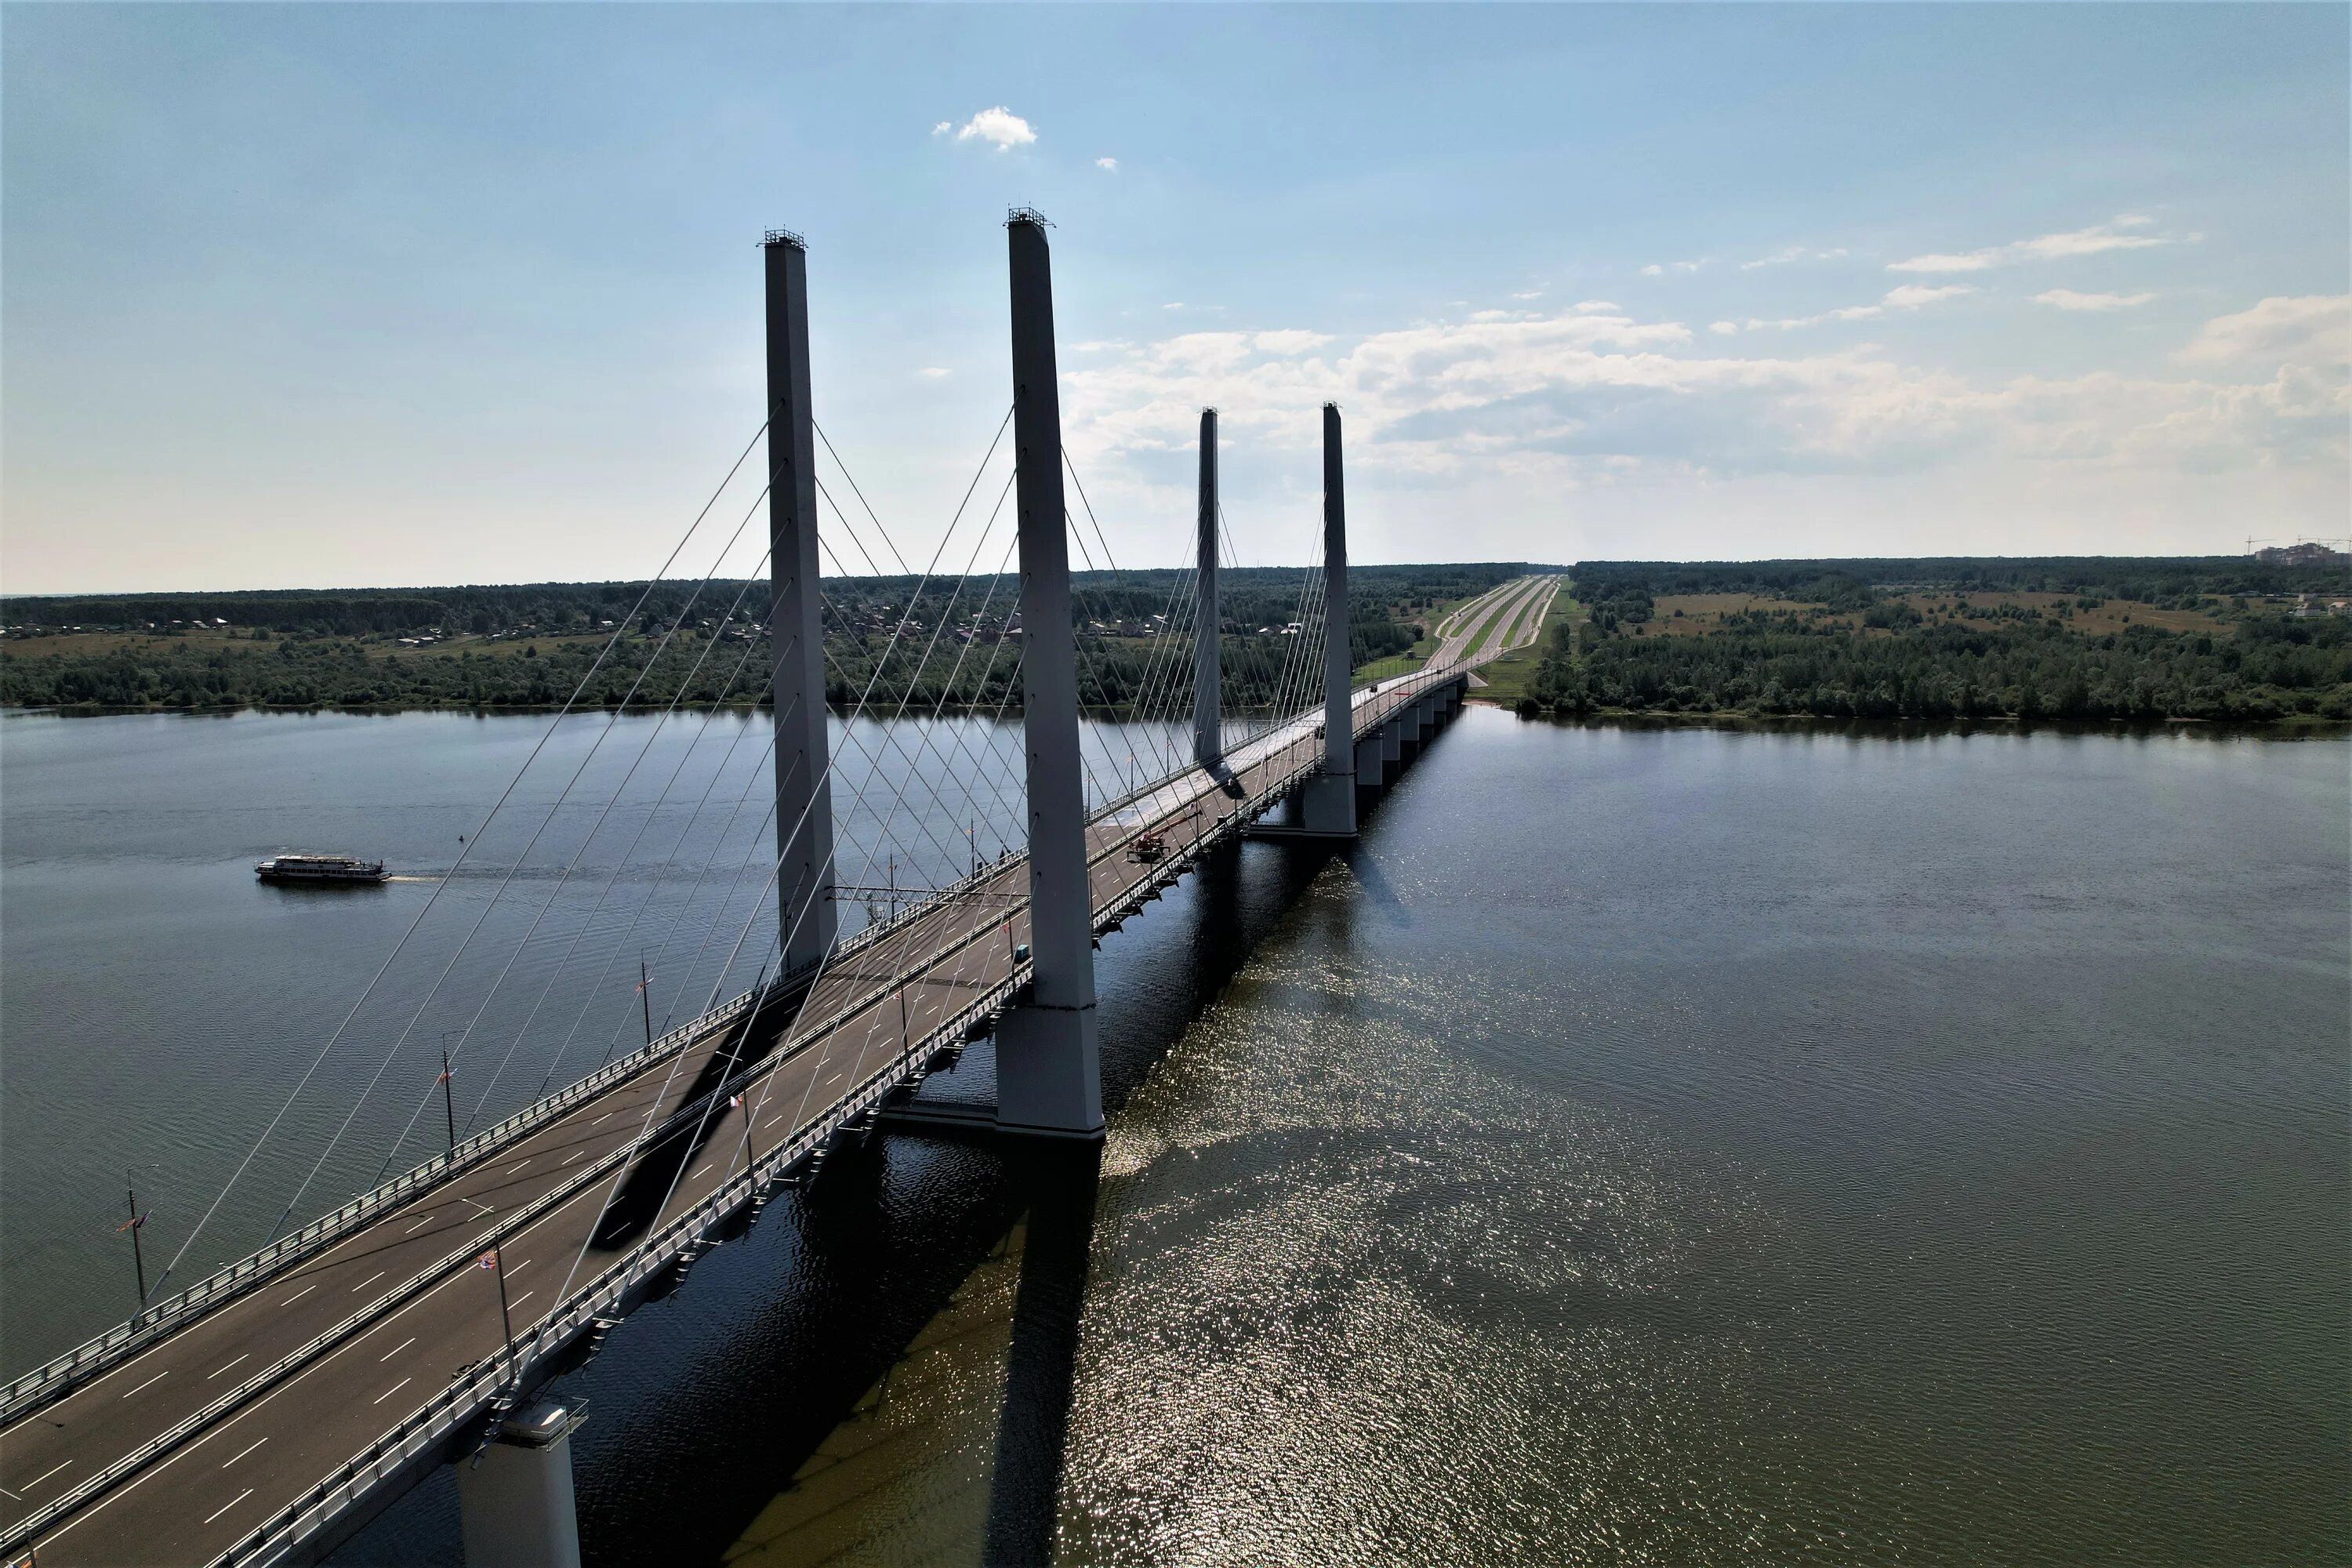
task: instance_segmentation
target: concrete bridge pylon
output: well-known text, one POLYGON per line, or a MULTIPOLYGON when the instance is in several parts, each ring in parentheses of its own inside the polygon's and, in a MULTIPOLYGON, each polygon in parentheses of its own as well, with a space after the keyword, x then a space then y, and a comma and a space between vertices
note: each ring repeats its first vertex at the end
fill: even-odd
POLYGON ((796 235, 772 230, 764 243, 771 533, 771 631, 781 958, 780 973, 787 977, 814 973, 835 944, 836 915, 829 884, 834 846, 829 789, 827 710, 822 626, 804 244, 796 235))
POLYGON ((1351 700, 1352 665, 1348 592, 1348 569, 1339 411, 1335 403, 1323 405, 1323 438, 1326 625, 1324 755, 1320 772, 1307 781, 1300 794, 1296 832, 1311 837, 1349 837, 1357 834, 1357 780, 1351 700))
POLYGON ((1215 408, 1204 408, 1200 417, 1199 508, 1197 536, 1198 612, 1195 618, 1194 760, 1205 767, 1220 762, 1223 752, 1221 710, 1221 609, 1218 594, 1218 416, 1215 408))
POLYGON ((1033 970, 1028 1000, 1007 1012, 997 1027, 998 1084, 996 1127, 1004 1132, 1095 1140, 1104 1136, 1087 835, 1087 813, 1083 784, 1049 250, 1043 217, 1017 209, 1007 221, 1017 489, 1033 970))

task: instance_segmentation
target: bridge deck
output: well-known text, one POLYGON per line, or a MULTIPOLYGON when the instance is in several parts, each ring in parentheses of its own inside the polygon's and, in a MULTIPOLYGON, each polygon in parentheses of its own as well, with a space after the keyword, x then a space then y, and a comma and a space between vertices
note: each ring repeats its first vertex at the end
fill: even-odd
MULTIPOLYGON (((610 1265, 750 1167, 835 1115, 845 1098, 930 1047, 930 1038, 1015 977, 1013 947, 1028 940, 1026 858, 1014 857, 909 913, 825 970, 780 1039, 775 1008, 715 1027, 678 1055, 582 1103, 476 1164, 0 1431, 0 1531, 68 1497, 261 1371, 329 1335, 332 1342, 249 1399, 41 1526, 37 1545, 43 1565, 213 1561, 449 1384, 499 1352, 503 1340, 496 1279, 469 1260, 523 1210, 539 1210, 502 1241, 509 1304, 518 1342, 610 1265), (723 1083, 743 1060, 756 1064, 737 1094, 632 1154, 629 1146, 723 1083)), ((1173 871, 1130 862, 1126 849, 1139 833, 1159 830, 1176 866, 1202 840, 1232 833, 1318 763, 1317 715, 1307 714, 1230 757, 1240 799, 1197 767, 1098 815, 1088 828, 1092 901, 1099 927, 1173 871)), ((1510 584, 1455 623, 1425 669, 1357 694, 1359 736, 1465 664, 1497 615, 1507 628, 1550 579, 1510 584)))

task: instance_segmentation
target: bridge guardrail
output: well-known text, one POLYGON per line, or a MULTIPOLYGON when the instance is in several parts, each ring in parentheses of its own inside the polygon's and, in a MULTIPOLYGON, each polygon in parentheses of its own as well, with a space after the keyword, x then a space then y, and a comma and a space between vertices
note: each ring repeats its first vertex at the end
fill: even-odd
MULTIPOLYGON (((508 1385, 528 1386, 531 1370, 559 1355, 599 1317, 622 1308, 632 1292, 672 1266, 679 1255, 791 1172, 849 1122, 875 1107, 917 1073, 939 1042, 1012 996, 1024 974, 1018 971, 929 1030, 921 1043, 895 1057, 825 1114, 799 1131, 613 1264, 521 1338, 513 1364, 498 1352, 454 1382, 287 1507, 212 1561, 217 1568, 269 1562, 291 1550, 406 1464, 429 1452, 478 1418, 499 1391, 508 1385)), ((746 1070, 743 1080, 782 1065, 781 1057, 746 1070)))
MULTIPOLYGON (((475 1165, 516 1138, 550 1121, 562 1111, 673 1054, 742 1014, 754 995, 748 991, 537 1102, 427 1161, 215 1273, 60 1357, 0 1385, 0 1424, 52 1402, 144 1346, 260 1285, 387 1211, 475 1165)), ((792 981, 782 981, 762 987, 761 1000, 792 981)))

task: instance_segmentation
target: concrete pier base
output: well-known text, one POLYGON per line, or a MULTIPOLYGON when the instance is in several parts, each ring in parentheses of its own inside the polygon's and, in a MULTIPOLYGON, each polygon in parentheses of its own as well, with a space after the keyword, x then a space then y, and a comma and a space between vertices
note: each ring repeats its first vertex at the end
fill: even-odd
POLYGON ((1412 719, 1416 728, 1416 740, 1424 743, 1434 732, 1439 718, 1434 696, 1427 696, 1416 702, 1412 710, 1412 719))
POLYGON ((1391 719, 1379 731, 1381 746, 1383 783, 1391 782, 1401 773, 1404 756, 1405 722, 1398 719, 1391 719))
POLYGON ((1090 999, 1082 1006, 1055 1006, 1034 1004, 1008 1010, 997 1026, 998 1088, 994 1126, 1001 1132, 1098 1142, 1106 1133, 1100 1092, 1097 1008, 1090 999))
POLYGON ((458 1466, 462 1545, 468 1568, 580 1568, 581 1561, 569 1441, 579 1419, 562 1403, 544 1399, 509 1415, 478 1461, 458 1466))

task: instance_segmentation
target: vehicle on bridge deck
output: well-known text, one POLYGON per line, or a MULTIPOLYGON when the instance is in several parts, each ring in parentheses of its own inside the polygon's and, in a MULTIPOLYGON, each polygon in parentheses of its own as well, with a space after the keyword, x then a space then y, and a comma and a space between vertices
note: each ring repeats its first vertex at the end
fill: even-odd
POLYGON ((389 881, 389 875, 382 859, 368 861, 352 856, 294 852, 283 852, 255 866, 257 875, 261 880, 311 884, 374 885, 389 881))

